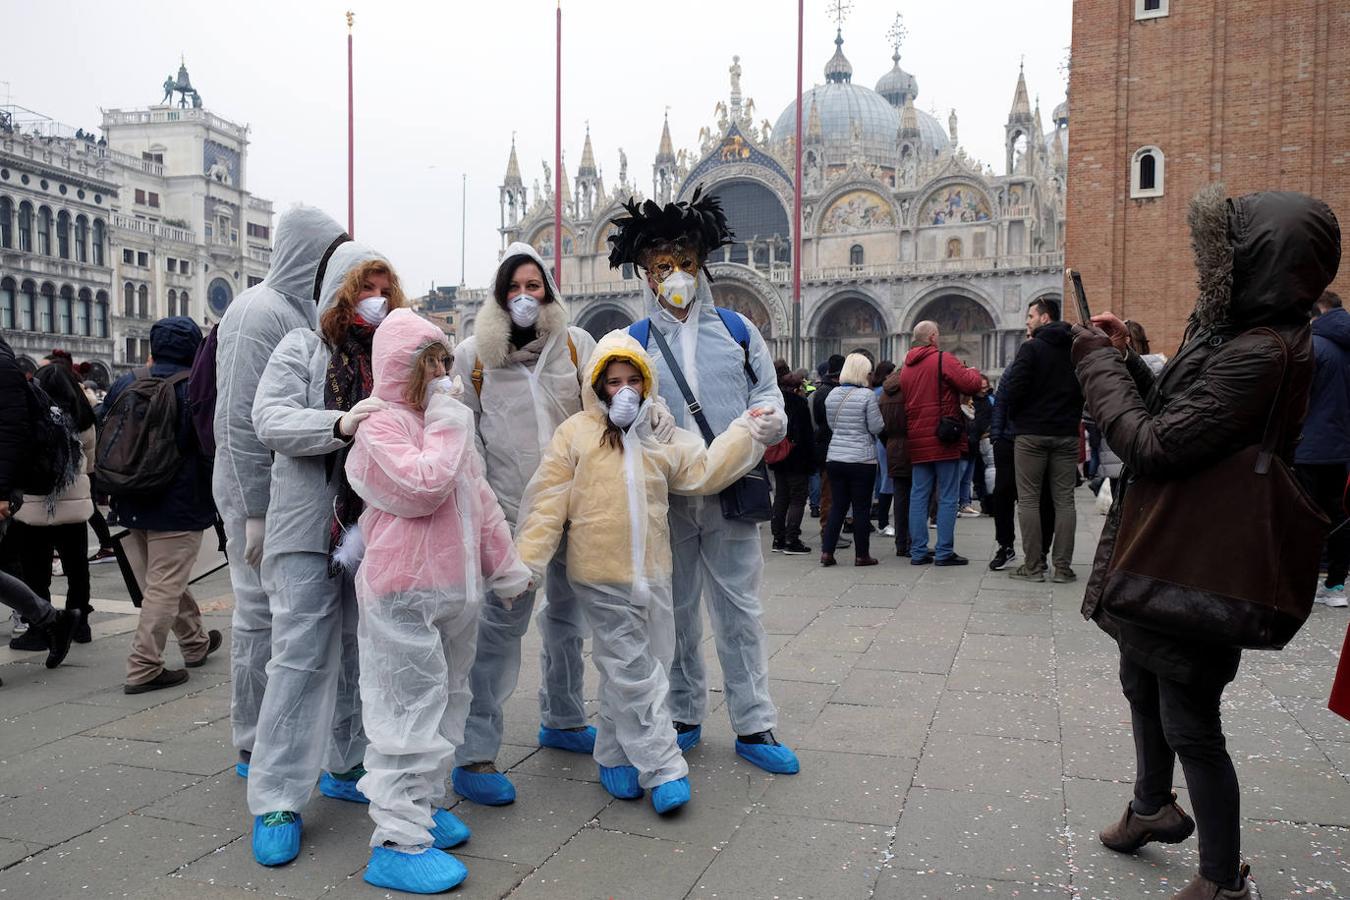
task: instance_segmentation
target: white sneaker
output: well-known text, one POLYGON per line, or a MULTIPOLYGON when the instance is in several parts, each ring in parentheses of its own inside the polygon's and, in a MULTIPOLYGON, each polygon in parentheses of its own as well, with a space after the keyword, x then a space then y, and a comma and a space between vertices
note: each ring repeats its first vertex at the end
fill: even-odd
POLYGON ((1332 608, 1344 608, 1350 605, 1350 600, 1346 599, 1344 584, 1331 587, 1321 583, 1315 596, 1315 601, 1332 608))
POLYGON ((894 526, 888 525, 881 532, 882 536, 889 537, 895 537, 895 530, 894 526))
POLYGON ((978 517, 980 512, 971 506, 967 505, 959 509, 957 514, 959 518, 974 517, 978 517))
POLYGON ((27 623, 23 621, 19 613, 11 611, 12 636, 17 636, 26 632, 29 627, 27 623))

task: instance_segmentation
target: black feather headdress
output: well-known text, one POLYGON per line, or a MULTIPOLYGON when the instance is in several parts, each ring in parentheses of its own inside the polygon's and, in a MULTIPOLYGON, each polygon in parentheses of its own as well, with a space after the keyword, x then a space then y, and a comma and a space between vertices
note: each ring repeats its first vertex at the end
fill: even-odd
POLYGON ((701 184, 689 200, 668 203, 663 207, 649 199, 639 206, 632 198, 622 205, 629 215, 611 220, 618 230, 607 238, 611 246, 609 261, 611 268, 618 268, 627 262, 640 266, 643 255, 647 250, 658 245, 682 243, 695 248, 700 258, 706 258, 711 251, 734 241, 734 235, 730 230, 719 200, 714 196, 703 196, 701 184))

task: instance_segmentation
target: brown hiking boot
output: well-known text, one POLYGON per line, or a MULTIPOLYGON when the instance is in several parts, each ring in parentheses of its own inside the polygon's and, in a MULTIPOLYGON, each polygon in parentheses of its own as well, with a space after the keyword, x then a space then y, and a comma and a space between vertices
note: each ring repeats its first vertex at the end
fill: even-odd
POLYGON ((1176 802, 1176 794, 1172 793, 1170 802, 1151 815, 1145 816, 1135 813, 1129 803, 1120 820, 1100 833, 1099 838, 1105 846, 1117 852, 1132 853, 1149 842, 1156 841, 1172 844, 1182 842, 1194 832, 1195 822, 1176 802))
POLYGON ((1254 898, 1259 900, 1260 894, 1249 877, 1250 865, 1243 864, 1240 869, 1241 888, 1237 889, 1224 888, 1198 874, 1179 892, 1173 895, 1173 900, 1250 900, 1254 898))

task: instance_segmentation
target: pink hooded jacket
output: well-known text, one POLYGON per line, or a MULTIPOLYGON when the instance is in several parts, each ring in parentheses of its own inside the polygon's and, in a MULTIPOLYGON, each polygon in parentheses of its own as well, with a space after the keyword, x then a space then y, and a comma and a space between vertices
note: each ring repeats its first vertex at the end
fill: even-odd
POLYGON ((474 420, 469 408, 447 394, 434 394, 424 414, 402 399, 417 355, 434 342, 449 346, 442 331, 407 308, 392 311, 377 330, 373 342, 373 395, 389 405, 371 415, 360 425, 346 464, 349 481, 368 506, 359 521, 367 548, 356 578, 358 596, 363 602, 408 592, 436 592, 451 600, 478 602, 485 586, 507 600, 525 591, 531 576, 518 557, 503 513, 485 478, 483 464, 474 448, 474 420))

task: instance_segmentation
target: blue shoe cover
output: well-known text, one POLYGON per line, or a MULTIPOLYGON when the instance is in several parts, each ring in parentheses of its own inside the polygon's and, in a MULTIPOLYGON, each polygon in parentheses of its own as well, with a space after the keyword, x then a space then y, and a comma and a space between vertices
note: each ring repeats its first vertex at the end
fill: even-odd
POLYGON ((652 789, 651 798, 654 809, 659 814, 665 814, 682 806, 690 801, 690 786, 687 776, 676 780, 664 783, 652 789))
POLYGON ((594 726, 588 726, 582 731, 575 732, 541 726, 538 737, 539 746, 588 755, 594 752, 595 741, 597 733, 594 726))
POLYGON ((450 811, 445 809, 435 809, 433 813, 434 826, 431 830, 433 845, 436 849, 443 850, 450 849, 466 842, 470 836, 470 829, 450 811))
POLYGON ((279 811, 256 816, 253 824, 252 845, 255 860, 265 866, 279 866, 290 862, 298 856, 301 842, 302 820, 298 813, 279 811))
MULTIPOLYGON (((357 784, 358 779, 347 780, 338 778, 325 771, 320 777, 318 786, 321 793, 329 798, 359 803, 369 803, 368 798, 358 789, 357 784)), ((361 771, 364 776, 364 770, 361 771)))
POLYGON ((776 774, 797 774, 800 768, 798 759, 793 751, 784 744, 750 744, 737 740, 735 744, 735 752, 744 759, 765 771, 776 774))
POLYGON ((236 774, 240 777, 246 779, 249 777, 250 764, 245 762, 237 762, 235 768, 236 774))
POLYGON ((610 794, 619 799, 636 799, 641 797, 644 792, 638 781, 638 770, 632 766, 609 767, 602 765, 598 765, 601 783, 610 794))
POLYGON ((375 886, 412 893, 431 894, 447 891, 463 882, 468 874, 464 865, 453 856, 437 849, 429 848, 416 853, 403 852, 387 847, 374 847, 363 877, 366 882, 375 886))
POLYGON ((681 733, 677 731, 677 744, 682 753, 687 753, 700 743, 701 739, 701 724, 689 731, 681 733))
POLYGON ((515 788, 507 777, 500 773, 474 773, 462 767, 455 767, 452 773, 452 785, 455 791, 463 797, 481 805, 498 806, 512 804, 516 798, 515 788))

